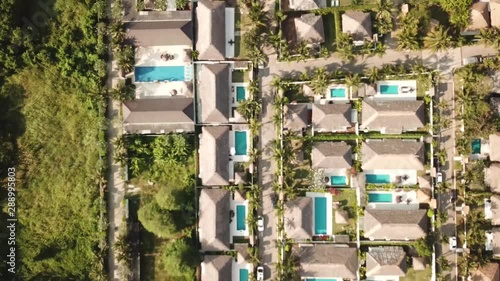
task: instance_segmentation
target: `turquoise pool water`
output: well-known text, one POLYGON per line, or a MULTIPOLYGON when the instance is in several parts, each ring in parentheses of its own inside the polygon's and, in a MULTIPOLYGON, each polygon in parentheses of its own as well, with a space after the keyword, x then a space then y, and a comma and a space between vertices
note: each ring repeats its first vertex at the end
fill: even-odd
POLYGON ((185 81, 185 66, 160 66, 158 67, 135 67, 135 82, 144 82, 165 81, 185 81))
POLYGON ((336 186, 343 186, 347 185, 347 178, 344 176, 332 176, 330 177, 331 185, 336 186))
POLYGON ((334 88, 330 89, 330 96, 333 98, 341 98, 346 97, 345 90, 345 88, 334 88))
POLYGON ((242 86, 237 86, 236 89, 236 98, 237 102, 240 102, 245 100, 246 98, 246 91, 244 87, 242 86))
POLYGON ((246 209, 244 205, 239 205, 237 206, 236 207, 236 217, 237 221, 236 223, 236 227, 238 231, 242 231, 246 230, 246 209))
POLYGON ((368 193, 368 202, 381 203, 392 203, 392 194, 390 193, 368 193))
POLYGON ((397 85, 380 85, 380 93, 383 94, 387 94, 394 95, 399 94, 399 86, 397 85))
POLYGON ((324 197, 315 197, 314 200, 314 214, 315 230, 315 234, 320 235, 327 234, 327 199, 324 197))
POLYGON ((242 281, 248 281, 249 279, 249 273, 248 269, 240 269, 239 272, 239 280, 242 281))
POLYGON ((475 154, 480 154, 481 152, 481 140, 479 139, 474 139, 471 144, 472 146, 472 153, 475 154))
POLYGON ((366 177, 366 183, 379 184, 383 184, 390 183, 390 175, 372 174, 367 174, 366 177))
POLYGON ((235 151, 236 155, 247 155, 247 150, 248 149, 247 142, 247 132, 245 131, 235 131, 235 151))
POLYGON ((337 279, 327 278, 307 278, 306 281, 337 281, 337 279))

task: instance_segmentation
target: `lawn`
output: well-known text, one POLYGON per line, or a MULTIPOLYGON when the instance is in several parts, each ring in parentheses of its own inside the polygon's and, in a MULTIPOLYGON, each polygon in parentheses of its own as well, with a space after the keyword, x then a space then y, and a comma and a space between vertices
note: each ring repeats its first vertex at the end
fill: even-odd
POLYGON ((235 57, 244 57, 247 53, 247 47, 243 40, 242 36, 240 36, 236 35, 234 45, 235 43, 235 57))
POLYGON ((249 82, 250 81, 249 77, 249 73, 246 71, 238 70, 234 70, 232 73, 232 82, 241 83, 245 82, 249 82))
POLYGON ((356 235, 356 208, 357 203, 356 196, 356 191, 353 189, 336 189, 341 192, 337 195, 333 194, 333 202, 339 202, 339 210, 347 211, 348 215, 347 224, 340 224, 335 221, 335 215, 336 209, 333 210, 333 234, 348 234, 351 238, 356 235))
POLYGON ((430 266, 427 266, 425 270, 420 271, 416 271, 412 268, 408 269, 407 273, 405 277, 400 277, 399 281, 426 281, 430 280, 431 276, 431 270, 430 266))
POLYGON ((334 43, 336 40, 336 32, 334 16, 333 14, 329 14, 327 15, 323 15, 323 21, 325 37, 325 45, 329 50, 333 50, 334 48, 334 43))

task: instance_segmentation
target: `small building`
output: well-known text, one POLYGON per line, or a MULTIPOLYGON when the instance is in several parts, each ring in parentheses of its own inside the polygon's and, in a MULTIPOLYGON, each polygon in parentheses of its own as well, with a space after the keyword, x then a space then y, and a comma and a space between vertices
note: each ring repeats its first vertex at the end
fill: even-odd
POLYGON ((212 127, 203 127, 200 137, 199 152, 199 159, 204 163, 200 167, 200 172, 199 176, 204 186, 221 186, 228 185, 230 176, 229 173, 229 158, 230 154, 229 135, 230 134, 228 126, 214 126, 212 127))
POLYGON ((372 40, 372 26, 370 13, 366 13, 361 11, 347 10, 342 16, 342 32, 345 33, 351 34, 355 45, 359 45, 363 44, 365 40, 372 40))
POLYGON ((285 105, 283 109, 284 111, 284 124, 283 129, 293 131, 301 131, 306 128, 309 124, 308 119, 309 121, 309 113, 308 104, 302 103, 297 104, 291 104, 285 105))
POLYGON ((500 280, 500 267, 499 263, 494 262, 490 262, 483 266, 479 266, 477 270, 476 271, 472 273, 472 277, 471 281, 496 281, 500 280))
POLYGON ((370 247, 366 255, 366 274, 367 280, 399 280, 399 277, 402 277, 406 275, 406 254, 402 247, 396 247, 393 246, 389 247, 370 247))
POLYGON ((392 210, 365 209, 363 220, 364 222, 364 236, 371 240, 391 240, 395 241, 410 240, 416 240, 426 236, 428 228, 428 223, 427 210, 399 210, 396 212, 392 210))
POLYGON ((359 127, 361 131, 375 131, 387 134, 401 134, 408 131, 417 131, 425 126, 425 115, 426 113, 424 101, 378 101, 370 99, 364 99, 362 106, 361 121, 359 127))
POLYGON ((307 197, 300 197, 294 200, 289 200, 285 203, 284 210, 284 225, 286 234, 288 238, 295 239, 312 239, 313 233, 313 227, 312 223, 313 217, 313 198, 307 197))
POLYGON ((489 2, 475 2, 470 9, 470 24, 462 31, 461 35, 475 35, 479 34, 480 30, 485 28, 489 28, 491 24, 489 6, 489 2))
POLYGON ((319 44, 325 41, 324 29, 322 17, 323 16, 311 14, 304 14, 299 17, 294 18, 294 22, 297 40, 299 42, 304 41, 311 44, 319 44))
POLYGON ((312 104, 312 125, 315 132, 344 132, 348 130, 353 125, 351 122, 352 104, 337 104, 334 103, 330 104, 312 104))
POLYGON ((358 264, 358 258, 357 249, 346 245, 336 244, 311 244, 307 245, 301 244, 300 246, 296 246, 293 248, 293 252, 298 259, 300 264, 298 275, 303 279, 325 278, 337 280, 341 280, 346 279, 353 280, 357 278, 358 264))
POLYGON ((162 134, 174 132, 194 132, 194 102, 193 98, 181 97, 168 97, 170 98, 146 99, 140 99, 123 102, 122 107, 124 133, 129 134, 162 134))
MULTIPOLYGON (((202 189, 200 193, 199 202, 199 212, 198 229, 201 246, 201 251, 225 251, 229 250, 230 240, 230 204, 231 194, 229 190, 221 189, 202 189)), ((208 280, 220 280, 218 279, 205 279, 208 280)))
POLYGON ((326 0, 288 0, 288 5, 289 9, 290 9, 298 11, 304 11, 313 10, 326 7, 326 0))
POLYGON ((199 53, 198 58, 201 60, 224 60, 226 56, 226 34, 225 30, 226 22, 226 17, 225 2, 223 1, 199 0, 196 9, 196 20, 197 24, 196 28, 197 32, 196 43, 196 49, 199 53))
POLYGON ((198 109, 200 117, 199 119, 201 123, 220 124, 226 124, 229 122, 231 107, 231 100, 229 90, 230 69, 229 64, 220 63, 222 64, 202 64, 199 69, 197 82, 198 86, 197 93, 198 91, 199 100, 198 109))

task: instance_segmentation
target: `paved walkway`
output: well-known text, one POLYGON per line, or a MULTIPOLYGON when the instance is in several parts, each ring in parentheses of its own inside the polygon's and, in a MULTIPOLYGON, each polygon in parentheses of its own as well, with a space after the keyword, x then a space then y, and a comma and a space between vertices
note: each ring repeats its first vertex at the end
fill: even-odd
MULTIPOLYGON (((114 161, 114 149, 113 140, 120 137, 122 133, 122 126, 120 112, 120 102, 110 99, 108 101, 107 124, 107 136, 109 141, 107 149, 108 171, 107 179, 108 183, 107 188, 108 200, 108 221, 109 225, 108 230, 108 262, 109 280, 114 281, 126 280, 123 276, 124 269, 117 260, 113 247, 123 221, 124 211, 123 201, 125 192, 125 184, 122 178, 122 169, 120 164, 114 161)), ((119 75, 116 69, 116 62, 113 58, 112 52, 110 48, 109 55, 110 60, 107 63, 107 73, 108 75, 106 85, 108 89, 112 89, 114 85, 112 80, 119 75)), ((111 5, 113 0, 107 0, 107 13, 111 18, 111 5)))

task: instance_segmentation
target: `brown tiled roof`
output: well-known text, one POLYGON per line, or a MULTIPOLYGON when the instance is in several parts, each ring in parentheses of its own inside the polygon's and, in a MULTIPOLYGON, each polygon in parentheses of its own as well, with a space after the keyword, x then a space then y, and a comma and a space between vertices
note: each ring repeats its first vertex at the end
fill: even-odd
POLYGON ((364 235, 368 238, 378 240, 382 239, 401 240, 409 239, 414 240, 424 237, 426 235, 428 223, 428 218, 426 214, 426 210, 399 210, 396 212, 393 210, 387 210, 367 209, 364 213, 364 235))

